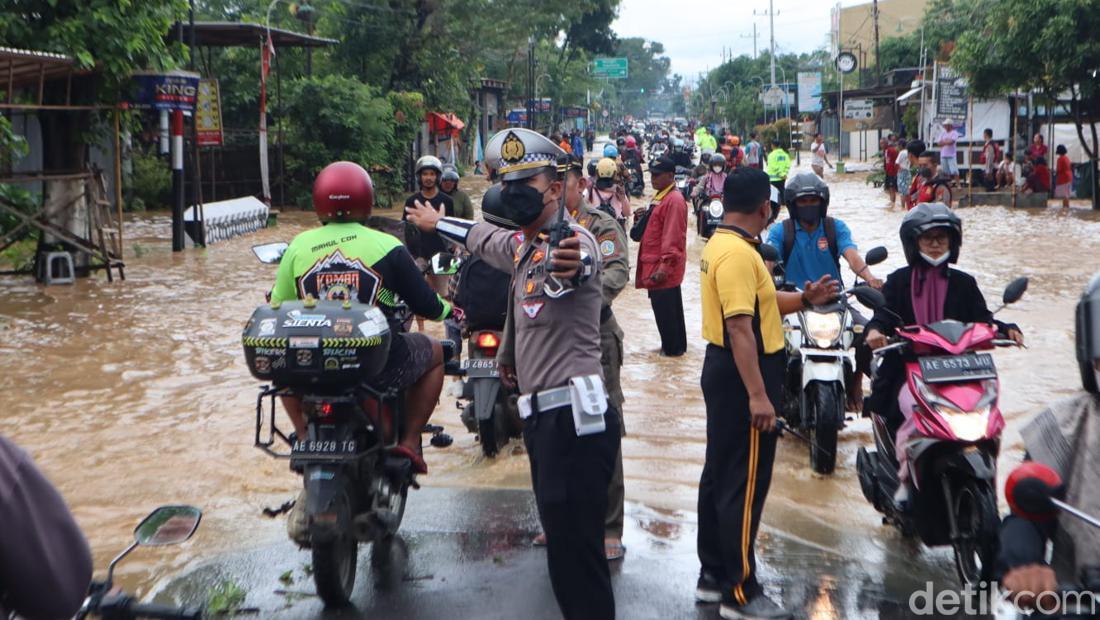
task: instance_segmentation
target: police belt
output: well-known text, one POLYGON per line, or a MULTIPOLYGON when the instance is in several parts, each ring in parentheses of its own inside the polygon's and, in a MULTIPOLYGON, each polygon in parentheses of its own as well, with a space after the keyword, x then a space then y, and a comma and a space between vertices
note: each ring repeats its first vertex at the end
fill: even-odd
MULTIPOLYGON (((529 416, 554 410, 572 405, 572 395, 570 386, 566 386, 544 390, 526 395, 520 396, 520 401, 528 400, 530 403, 529 416)), ((524 406, 519 406, 522 418, 522 412, 528 407, 524 406)))

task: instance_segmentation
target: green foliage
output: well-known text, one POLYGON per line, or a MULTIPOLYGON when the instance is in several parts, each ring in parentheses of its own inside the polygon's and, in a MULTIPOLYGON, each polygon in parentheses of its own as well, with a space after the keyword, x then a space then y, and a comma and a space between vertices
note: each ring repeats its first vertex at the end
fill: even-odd
POLYGON ((757 125, 754 129, 757 133, 761 143, 765 145, 772 144, 777 144, 789 151, 791 147, 790 142, 791 121, 785 118, 781 118, 777 121, 772 123, 757 125))
POLYGON ((146 150, 139 148, 135 148, 132 153, 133 170, 130 182, 130 191, 131 199, 126 206, 127 210, 140 211, 148 209, 165 209, 170 208, 171 196, 171 171, 166 161, 155 153, 153 149, 146 150))
POLYGON ((325 165, 338 160, 354 161, 371 171, 380 205, 397 195, 403 186, 402 170, 408 146, 424 116, 422 98, 417 94, 400 93, 380 94, 378 90, 349 77, 331 76, 298 79, 287 85, 285 106, 288 117, 294 120, 287 127, 287 169, 292 182, 291 191, 293 202, 305 206, 309 205, 312 180, 325 165))
POLYGON ((27 141, 21 136, 15 134, 11 126, 10 121, 6 116, 0 115, 0 168, 8 167, 19 159, 26 156, 28 149, 27 141))
POLYGON ((175 67, 186 54, 180 45, 167 43, 166 36, 172 24, 186 15, 187 0, 16 0, 8 3, 0 15, 0 40, 7 46, 62 53, 73 56, 80 68, 98 67, 108 86, 107 92, 101 93, 103 99, 113 99, 113 88, 126 81, 133 70, 142 68, 163 69, 175 67))
POLYGON ((206 615, 213 616, 231 616, 235 615, 247 597, 247 592, 234 582, 226 580, 221 582, 212 589, 206 608, 206 615))

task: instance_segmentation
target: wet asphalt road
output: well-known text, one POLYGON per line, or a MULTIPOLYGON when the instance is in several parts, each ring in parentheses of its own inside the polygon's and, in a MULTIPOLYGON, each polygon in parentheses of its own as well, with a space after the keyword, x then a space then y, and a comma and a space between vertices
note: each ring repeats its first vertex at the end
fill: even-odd
MULTIPOLYGON (((531 492, 515 490, 426 488, 412 493, 400 535, 384 547, 361 546, 353 608, 327 612, 316 596, 309 572, 311 556, 284 539, 274 539, 263 546, 226 555, 158 585, 156 601, 199 604, 214 585, 230 579, 248 593, 243 606, 262 618, 401 618, 560 619, 547 574, 544 550, 529 544, 539 525, 531 492), (279 580, 289 570, 289 579, 279 580)), ((931 575, 940 587, 952 577, 936 566, 925 566, 917 553, 888 567, 871 558, 845 556, 827 548, 802 542, 763 528, 757 546, 761 559, 758 573, 770 595, 785 602, 800 618, 908 618, 909 593, 925 586, 912 578, 913 573, 931 575)), ((626 560, 611 565, 619 619, 718 618, 717 606, 696 606, 692 599, 698 567, 695 555, 695 514, 676 511, 658 511, 641 505, 627 503, 626 560)))

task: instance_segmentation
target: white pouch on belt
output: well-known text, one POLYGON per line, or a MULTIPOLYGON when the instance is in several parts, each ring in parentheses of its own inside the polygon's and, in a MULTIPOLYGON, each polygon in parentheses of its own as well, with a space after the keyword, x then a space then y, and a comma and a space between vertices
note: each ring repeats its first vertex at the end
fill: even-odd
POLYGON ((577 435, 582 436, 604 432, 606 428, 604 416, 608 407, 608 398, 603 381, 599 375, 590 375, 570 378, 570 388, 572 409, 577 435))

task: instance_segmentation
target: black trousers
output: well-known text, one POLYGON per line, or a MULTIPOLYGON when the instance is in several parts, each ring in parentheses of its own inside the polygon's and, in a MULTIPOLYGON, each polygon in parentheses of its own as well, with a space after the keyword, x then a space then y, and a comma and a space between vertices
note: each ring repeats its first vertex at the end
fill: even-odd
POLYGON ((785 179, 781 179, 776 181, 771 181, 771 185, 775 187, 778 191, 781 199, 782 199, 785 188, 785 179))
MULTIPOLYGON (((751 427, 748 395, 730 350, 712 344, 707 347, 701 379, 707 418, 707 439, 704 467, 699 486, 697 551, 703 570, 724 585, 735 603, 743 604, 758 594, 761 588, 756 578, 756 562, 754 544, 770 483, 778 433, 762 433, 751 427)), ((783 351, 760 357, 760 368, 769 397, 777 413, 781 410, 785 360, 783 351)))
POLYGON ((601 433, 577 437, 571 409, 567 407, 533 415, 524 422, 524 439, 530 461, 532 481, 541 522, 547 541, 547 556, 551 585, 565 620, 615 620, 615 606, 610 574, 603 545, 609 485, 620 445, 619 414, 610 404, 605 416, 606 430, 601 433))
POLYGON ((681 355, 686 352, 687 344, 686 330, 682 297, 680 286, 670 288, 649 290, 648 294, 655 317, 662 343, 662 351, 665 355, 674 356, 681 355))

